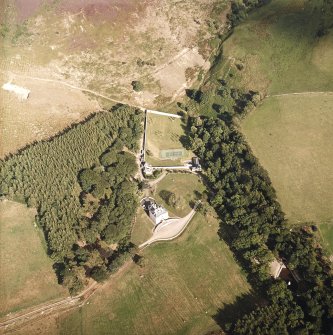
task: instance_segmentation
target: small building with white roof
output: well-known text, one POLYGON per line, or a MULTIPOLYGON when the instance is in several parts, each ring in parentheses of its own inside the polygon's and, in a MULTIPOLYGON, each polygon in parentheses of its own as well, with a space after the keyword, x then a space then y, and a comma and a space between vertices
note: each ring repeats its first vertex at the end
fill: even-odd
POLYGON ((2 87, 2 89, 13 93, 22 101, 27 100, 30 94, 30 90, 27 89, 23 87, 18 86, 9 82, 7 83, 5 83, 2 87))

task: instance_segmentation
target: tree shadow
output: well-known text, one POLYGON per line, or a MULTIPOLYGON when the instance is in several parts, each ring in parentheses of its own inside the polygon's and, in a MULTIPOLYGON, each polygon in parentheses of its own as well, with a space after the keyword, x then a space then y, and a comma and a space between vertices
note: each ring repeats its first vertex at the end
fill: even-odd
POLYGON ((258 307, 259 300, 258 296, 250 292, 251 293, 245 294, 240 295, 242 296, 238 296, 234 302, 229 304, 225 304, 223 307, 218 309, 216 314, 212 317, 215 322, 225 331, 229 331, 232 324, 236 320, 240 318, 245 314, 247 314, 253 310, 257 305, 258 307))
POLYGON ((63 271, 65 270, 65 266, 64 263, 54 263, 52 267, 57 277, 57 280, 59 285, 63 284, 63 271))

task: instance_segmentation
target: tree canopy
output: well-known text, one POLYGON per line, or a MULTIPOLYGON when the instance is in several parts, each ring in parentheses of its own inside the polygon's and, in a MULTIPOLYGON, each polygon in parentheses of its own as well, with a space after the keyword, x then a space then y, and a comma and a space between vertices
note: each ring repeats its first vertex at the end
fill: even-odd
POLYGON ((136 196, 137 184, 133 177, 137 169, 134 155, 127 150, 136 151, 142 130, 142 113, 126 106, 118 106, 107 112, 100 112, 49 140, 35 143, 18 153, 0 161, 0 194, 17 201, 22 201, 37 208, 37 224, 43 229, 49 253, 55 263, 55 267, 60 279, 73 293, 82 288, 86 277, 92 273, 95 277, 100 277, 104 268, 111 269, 114 251, 109 246, 110 242, 121 245, 127 244, 131 224, 137 204, 136 196))

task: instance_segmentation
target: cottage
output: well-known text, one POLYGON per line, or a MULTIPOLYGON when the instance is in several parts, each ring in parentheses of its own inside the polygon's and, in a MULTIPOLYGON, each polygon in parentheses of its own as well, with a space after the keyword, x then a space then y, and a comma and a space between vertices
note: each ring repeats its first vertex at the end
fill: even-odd
POLYGON ((286 266, 282 263, 284 262, 279 261, 276 259, 274 259, 270 264, 270 272, 271 276, 275 279, 279 277, 281 273, 282 270, 286 268, 286 266))
POLYGON ((143 173, 148 176, 151 176, 153 173, 153 169, 152 165, 146 162, 144 162, 143 169, 143 173))

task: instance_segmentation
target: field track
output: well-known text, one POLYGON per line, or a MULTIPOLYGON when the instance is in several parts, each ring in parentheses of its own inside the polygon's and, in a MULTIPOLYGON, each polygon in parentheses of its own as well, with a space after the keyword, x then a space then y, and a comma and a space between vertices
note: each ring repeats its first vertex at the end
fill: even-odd
MULTIPOLYGON (((68 297, 60 300, 55 300, 51 302, 46 303, 15 313, 13 317, 11 317, 8 315, 0 320, 0 334, 13 332, 18 329, 24 327, 27 323, 31 323, 49 315, 70 310, 76 308, 83 306, 86 301, 92 297, 94 293, 103 287, 103 283, 94 282, 83 291, 77 295, 72 297, 68 297)), ((108 279, 110 280, 118 276, 125 271, 131 265, 132 261, 128 261, 113 275, 108 279)))
POLYGON ((333 91, 310 91, 308 92, 303 92, 287 93, 271 95, 267 95, 266 97, 277 97, 290 96, 294 95, 298 96, 307 95, 312 95, 329 94, 333 94, 333 91))
POLYGON ((27 322, 29 322, 34 319, 38 318, 43 315, 48 315, 52 312, 53 313, 61 310, 65 310, 80 306, 82 304, 101 286, 96 282, 95 282, 89 286, 89 287, 79 294, 75 296, 71 297, 64 298, 64 299, 35 306, 33 310, 23 313, 18 312, 16 316, 6 319, 0 323, 0 329, 6 329, 10 327, 12 330, 19 326, 21 326, 27 322))
MULTIPOLYGON (((28 79, 40 81, 49 82, 58 84, 66 86, 76 90, 79 90, 83 92, 86 92, 113 102, 122 104, 126 104, 132 107, 141 108, 139 109, 144 109, 144 108, 140 106, 132 105, 127 102, 122 101, 111 98, 104 95, 100 93, 87 89, 69 84, 63 81, 51 79, 36 77, 25 75, 21 75, 10 72, 15 77, 28 79)), ((3 70, 2 73, 4 73, 3 70)))

